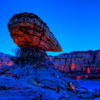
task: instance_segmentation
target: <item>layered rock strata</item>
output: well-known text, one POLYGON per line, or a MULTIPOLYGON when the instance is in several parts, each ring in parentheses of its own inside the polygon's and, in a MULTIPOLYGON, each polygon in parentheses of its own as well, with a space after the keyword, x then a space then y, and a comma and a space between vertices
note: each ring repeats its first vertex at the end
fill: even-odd
POLYGON ((99 73, 100 75, 100 50, 95 51, 89 50, 91 51, 87 51, 73 52, 68 54, 66 53, 53 57, 51 55, 49 58, 51 62, 55 65, 55 68, 59 70, 67 73, 71 73, 84 74, 88 74, 92 75, 91 74, 100 76, 99 73))
POLYGON ((56 39, 51 31, 50 31, 48 26, 36 15, 32 13, 19 13, 21 14, 17 14, 13 16, 10 20, 8 24, 8 28, 10 32, 10 34, 15 44, 16 44, 20 47, 22 48, 23 47, 27 47, 40 48, 46 51, 50 51, 57 52, 61 51, 61 49, 60 45, 56 39))
MULTIPOLYGON (((42 63, 42 67, 45 66, 49 67, 50 61, 53 64, 54 64, 55 68, 66 73, 76 73, 81 75, 82 74, 92 74, 96 77, 95 75, 99 75, 100 71, 100 50, 94 51, 88 51, 74 52, 67 54, 67 53, 56 56, 50 56, 48 57, 46 54, 46 52, 39 49, 39 53, 42 54, 46 55, 45 56, 45 59, 49 59, 48 58, 50 59, 48 60, 46 60, 43 62, 42 63), (48 63, 48 62, 50 60, 49 64, 48 63)), ((12 57, 9 55, 4 54, 0 53, 0 64, 1 66, 6 65, 12 65, 13 63, 10 58, 12 57)), ((28 51, 26 50, 28 52, 30 51, 31 52, 28 47, 28 51)))

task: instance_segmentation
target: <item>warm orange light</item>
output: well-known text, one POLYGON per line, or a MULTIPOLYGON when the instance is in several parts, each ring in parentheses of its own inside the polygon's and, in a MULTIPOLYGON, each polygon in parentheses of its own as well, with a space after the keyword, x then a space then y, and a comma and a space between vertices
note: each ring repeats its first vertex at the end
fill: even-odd
POLYGON ((90 68, 88 66, 87 71, 87 73, 90 74, 90 68))
POLYGON ((5 63, 0 64, 0 67, 1 69, 2 67, 1 66, 4 65, 8 65, 9 66, 13 65, 13 62, 8 62, 10 63, 7 62, 5 63))
POLYGON ((71 66, 71 70, 75 70, 75 63, 72 63, 71 66))
POLYGON ((88 75, 87 75, 84 77, 88 78, 88 75))
POLYGON ((75 90, 75 88, 76 87, 72 86, 72 89, 75 90))
POLYGON ((10 66, 14 64, 12 62, 8 62, 10 63, 8 63, 6 64, 10 66))
POLYGON ((76 79, 78 79, 83 78, 81 76, 77 76, 76 79))

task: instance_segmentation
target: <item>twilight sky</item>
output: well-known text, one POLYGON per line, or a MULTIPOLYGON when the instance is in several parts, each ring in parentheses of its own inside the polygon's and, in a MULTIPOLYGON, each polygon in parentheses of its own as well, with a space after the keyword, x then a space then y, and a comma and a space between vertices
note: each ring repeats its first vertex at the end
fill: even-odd
POLYGON ((62 52, 58 53, 52 53, 50 52, 47 54, 51 55, 55 55, 63 53, 68 53, 74 51, 78 51, 95 50, 100 49, 100 0, 0 0, 0 52, 2 52, 8 54, 14 55, 14 54, 13 50, 17 47, 14 43, 10 36, 7 26, 7 24, 10 18, 15 14, 24 12, 28 12, 33 13, 37 15, 45 22, 46 22, 49 27, 51 31, 55 36, 61 45, 62 47, 62 52))

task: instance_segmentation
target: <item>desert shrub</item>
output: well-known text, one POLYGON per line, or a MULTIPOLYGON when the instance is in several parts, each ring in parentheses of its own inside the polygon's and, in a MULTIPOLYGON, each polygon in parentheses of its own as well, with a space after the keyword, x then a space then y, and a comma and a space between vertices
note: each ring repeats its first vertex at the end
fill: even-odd
POLYGON ((24 48, 20 49, 22 48, 17 48, 16 50, 15 48, 15 53, 16 57, 11 57, 11 60, 13 60, 15 64, 21 65, 24 66, 28 64, 32 65, 35 64, 42 62, 45 58, 44 52, 40 52, 38 49, 24 48))

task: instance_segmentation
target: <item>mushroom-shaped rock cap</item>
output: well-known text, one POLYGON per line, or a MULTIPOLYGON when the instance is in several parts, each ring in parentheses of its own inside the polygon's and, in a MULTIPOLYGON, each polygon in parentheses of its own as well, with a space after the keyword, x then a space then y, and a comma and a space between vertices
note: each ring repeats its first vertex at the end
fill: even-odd
POLYGON ((58 42, 51 31, 49 29, 47 25, 36 15, 32 13, 28 13, 24 12, 26 13, 22 13, 14 15, 10 20, 8 24, 8 28, 10 32, 10 34, 13 39, 14 43, 18 45, 20 47, 29 47, 40 48, 46 51, 60 52, 61 50, 60 44, 58 42))

